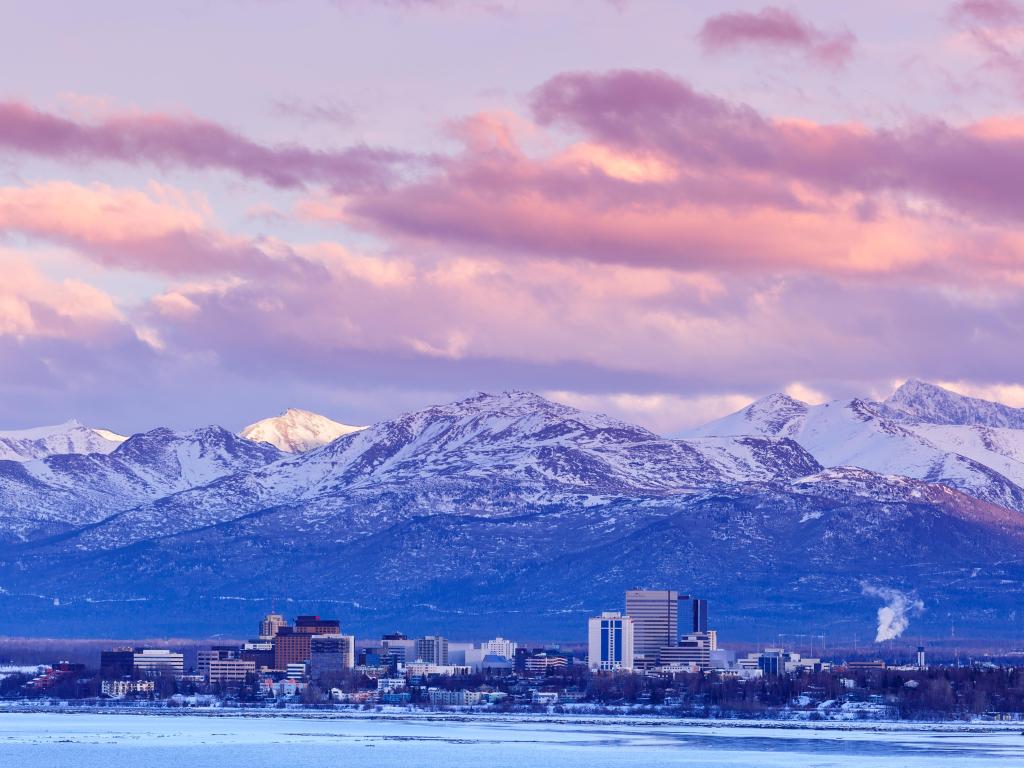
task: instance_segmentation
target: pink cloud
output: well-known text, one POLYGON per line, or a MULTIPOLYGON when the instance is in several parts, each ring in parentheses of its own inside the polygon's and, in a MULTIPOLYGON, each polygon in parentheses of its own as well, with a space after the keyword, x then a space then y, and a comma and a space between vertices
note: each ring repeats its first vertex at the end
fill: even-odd
POLYGON ((856 41, 855 35, 848 31, 829 33, 821 30, 790 11, 768 6, 757 13, 745 12, 733 12, 720 14, 707 19, 698 36, 706 52, 717 52, 736 49, 752 45, 798 51, 819 62, 836 67, 843 67, 853 58, 856 41))
POLYGON ((13 251, 0 249, 0 264, 3 268, 4 279, 0 283, 0 336, 20 338, 35 337, 86 340, 115 331, 124 325, 125 319, 108 295, 89 285, 76 280, 52 280, 33 267, 24 256, 13 251))
POLYGON ((388 178, 391 166, 403 157, 398 153, 361 146, 339 151, 316 150, 296 145, 267 146, 256 143, 218 124, 191 117, 177 117, 158 113, 113 115, 98 122, 81 122, 46 113, 17 102, 0 102, 0 148, 74 162, 115 161, 135 164, 147 163, 159 166, 231 171, 244 177, 257 179, 273 187, 294 188, 312 184, 323 184, 337 190, 359 189, 381 184, 388 178))
POLYGON ((259 273, 275 274, 294 269, 319 271, 317 266, 296 257, 291 250, 271 242, 256 242, 251 239, 224 234, 208 221, 204 203, 168 186, 151 184, 148 191, 115 188, 101 184, 85 186, 63 181, 54 181, 25 187, 0 187, 0 232, 16 232, 31 237, 72 247, 96 262, 107 266, 174 275, 225 273, 244 275, 259 273))
POLYGON ((952 6, 950 13, 951 18, 958 21, 978 22, 995 25, 1004 25, 1024 21, 1024 8, 1019 4, 1010 0, 961 0, 952 6))
POLYGON ((1008 133, 997 135, 976 130, 977 126, 957 127, 936 119, 918 119, 896 129, 878 129, 856 124, 828 124, 767 118, 749 107, 697 92, 686 83, 660 72, 620 71, 603 74, 571 73, 554 77, 536 91, 532 107, 541 124, 565 126, 598 141, 630 151, 656 152, 681 165, 726 173, 734 169, 770 174, 780 182, 808 184, 823 192, 904 193, 923 196, 949 208, 985 218, 1018 219, 1024 216, 1024 203, 1014 192, 1024 171, 1024 136, 1008 133))
POLYGON ((955 4, 948 15, 951 23, 963 30, 983 57, 983 68, 1000 73, 1007 78, 1020 96, 1024 99, 1024 50, 1021 46, 1021 41, 1024 36, 1024 5, 1008 0, 964 0, 955 4))

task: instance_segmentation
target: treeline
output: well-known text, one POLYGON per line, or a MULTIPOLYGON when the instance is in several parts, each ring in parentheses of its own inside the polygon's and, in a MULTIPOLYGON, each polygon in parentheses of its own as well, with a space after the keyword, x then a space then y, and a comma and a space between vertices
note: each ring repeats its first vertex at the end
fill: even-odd
POLYGON ((976 667, 961 668, 939 667, 922 670, 838 670, 748 679, 709 673, 680 674, 668 679, 635 675, 594 675, 588 680, 586 700, 604 704, 668 704, 688 716, 767 716, 783 710, 806 710, 814 714, 822 704, 869 703, 883 705, 889 715, 906 719, 962 719, 989 713, 1024 714, 1024 672, 1022 668, 976 667))

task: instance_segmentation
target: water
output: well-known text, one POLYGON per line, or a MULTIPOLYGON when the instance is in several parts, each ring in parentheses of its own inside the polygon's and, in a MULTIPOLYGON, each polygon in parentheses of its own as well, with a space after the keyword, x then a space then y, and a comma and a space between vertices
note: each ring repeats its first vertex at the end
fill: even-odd
POLYGON ((997 731, 986 728, 960 730, 905 727, 838 726, 777 728, 705 726, 670 721, 518 718, 385 717, 357 716, 351 717, 160 715, 29 713, 0 713, 0 766, 22 768, 108 768, 125 765, 134 768, 258 768, 283 765, 400 766, 404 768, 441 768, 452 765, 476 765, 491 768, 600 768, 604 766, 773 768, 849 766, 880 768, 1024 766, 1024 739, 1019 728, 997 731))

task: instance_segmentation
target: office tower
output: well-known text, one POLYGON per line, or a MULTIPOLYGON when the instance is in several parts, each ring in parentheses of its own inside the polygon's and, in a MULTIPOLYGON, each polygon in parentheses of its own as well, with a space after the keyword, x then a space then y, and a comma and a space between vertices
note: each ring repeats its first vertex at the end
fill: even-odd
POLYGON ((925 648, 923 645, 917 647, 916 661, 919 668, 926 668, 925 648))
POLYGON ((427 636, 416 640, 415 651, 416 660, 420 660, 427 663, 441 666, 448 665, 448 642, 446 638, 439 636, 427 636))
POLYGON ((610 671, 617 670, 632 670, 634 665, 634 623, 631 617, 625 616, 618 612, 605 612, 598 616, 590 619, 588 625, 588 664, 591 669, 610 671))
POLYGON ((318 635, 311 638, 309 673, 312 680, 319 680, 323 674, 337 674, 354 667, 354 653, 355 641, 354 636, 346 635, 318 635))
POLYGON ((294 631, 301 634, 322 635, 340 635, 340 624, 338 620, 321 619, 319 616, 309 615, 295 617, 294 631))
POLYGON ((303 663, 309 660, 312 634, 307 632, 298 632, 295 627, 280 627, 273 641, 274 649, 274 668, 278 670, 286 670, 289 664, 303 663))
POLYGON ((708 629, 708 603, 706 599, 698 599, 694 598, 692 601, 692 633, 707 633, 708 629))
POLYGON ((261 639, 271 639, 276 635, 279 628, 286 625, 285 618, 281 615, 273 612, 264 616, 260 624, 260 631, 259 635, 261 639))
POLYGON ((633 647, 636 661, 639 666, 650 667, 656 664, 660 648, 675 645, 678 637, 678 611, 679 593, 671 590, 652 590, 634 589, 626 592, 626 614, 632 620, 634 637, 633 647))

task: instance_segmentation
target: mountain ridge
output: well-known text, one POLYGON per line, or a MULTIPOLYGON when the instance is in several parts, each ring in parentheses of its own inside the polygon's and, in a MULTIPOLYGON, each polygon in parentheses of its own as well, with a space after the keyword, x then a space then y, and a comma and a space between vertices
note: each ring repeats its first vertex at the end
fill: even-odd
POLYGON ((723 421, 735 434, 667 438, 609 416, 581 411, 525 391, 478 395, 396 416, 302 453, 287 453, 213 427, 182 433, 161 429, 133 437, 109 456, 67 456, 26 463, 0 462, 0 505, 9 539, 0 543, 0 620, 30 614, 34 625, 57 633, 90 620, 112 633, 143 619, 169 632, 224 631, 228 615, 251 620, 274 594, 312 611, 345 609, 367 631, 393 629, 399 619, 408 631, 477 632, 486 615, 495 631, 566 638, 577 636, 587 614, 621 601, 621 590, 634 583, 661 584, 701 593, 713 601, 720 628, 744 639, 753 619, 780 632, 806 625, 808 615, 829 633, 858 632, 852 621, 872 623, 877 604, 860 586, 867 582, 918 594, 928 609, 917 622, 939 632, 951 614, 994 636, 1008 631, 1024 591, 1024 498, 1010 476, 1018 455, 1015 429, 927 423, 870 399, 810 406, 783 395, 760 400, 723 421), (59 519, 31 514, 46 499, 59 519), (867 457, 879 465, 874 469, 838 459, 867 457), (952 435, 963 439, 962 454, 946 450, 952 435), (918 478, 886 470, 900 466, 918 471, 918 478), (68 513, 74 503, 86 504, 78 520, 68 513), (1005 465, 1003 474, 970 457, 1005 465))

